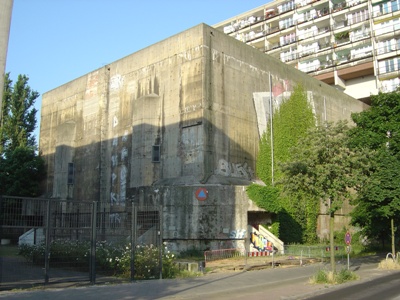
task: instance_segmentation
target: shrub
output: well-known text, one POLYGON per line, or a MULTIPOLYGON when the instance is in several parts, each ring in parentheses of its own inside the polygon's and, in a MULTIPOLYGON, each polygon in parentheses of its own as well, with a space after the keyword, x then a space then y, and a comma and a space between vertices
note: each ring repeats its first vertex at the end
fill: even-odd
MULTIPOLYGON (((103 272, 112 273, 112 275, 128 278, 131 276, 131 243, 111 243, 103 241, 96 243, 96 264, 98 272, 103 272)), ((69 266, 81 270, 88 270, 90 259, 90 242, 65 240, 55 240, 50 243, 50 262, 52 267, 69 266)), ((134 269, 135 279, 147 279, 158 278, 160 273, 160 254, 159 249, 153 245, 137 245, 134 254, 134 269)), ((29 261, 35 264, 43 265, 45 256, 45 243, 35 245, 29 245, 25 244, 20 246, 18 254, 24 257, 29 261)), ((175 263, 175 255, 169 251, 165 242, 161 251, 162 267, 162 278, 175 278, 180 271, 175 263)))

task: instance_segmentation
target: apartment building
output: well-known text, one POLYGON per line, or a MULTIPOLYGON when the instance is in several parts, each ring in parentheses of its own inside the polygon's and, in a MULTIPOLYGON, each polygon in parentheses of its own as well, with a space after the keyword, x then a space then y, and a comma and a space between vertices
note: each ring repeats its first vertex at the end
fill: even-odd
POLYGON ((371 95, 380 92, 389 92, 395 90, 400 84, 400 0, 289 0, 276 0, 215 25, 214 27, 221 30, 225 33, 274 57, 291 66, 343 91, 347 94, 368 104, 371 95))

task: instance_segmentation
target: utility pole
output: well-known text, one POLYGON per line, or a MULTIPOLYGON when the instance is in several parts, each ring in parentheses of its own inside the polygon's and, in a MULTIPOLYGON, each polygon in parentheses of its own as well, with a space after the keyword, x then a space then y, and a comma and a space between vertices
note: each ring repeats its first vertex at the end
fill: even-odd
POLYGON ((13 0, 0 0, 0 73, 1 71, 0 78, 0 126, 2 123, 2 118, 3 114, 2 109, 2 105, 4 85, 4 78, 6 62, 8 46, 9 35, 11 22, 12 9, 13 5, 13 0))

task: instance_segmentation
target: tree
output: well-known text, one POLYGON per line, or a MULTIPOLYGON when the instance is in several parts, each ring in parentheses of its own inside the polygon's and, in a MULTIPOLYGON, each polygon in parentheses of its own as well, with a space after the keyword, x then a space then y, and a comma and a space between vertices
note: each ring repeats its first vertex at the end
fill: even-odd
POLYGON ((29 78, 25 75, 19 75, 16 83, 12 87, 12 80, 10 79, 9 72, 5 75, 2 113, 0 131, 0 154, 7 150, 13 150, 19 147, 36 147, 36 140, 34 135, 34 131, 37 123, 36 116, 37 111, 34 107, 35 102, 39 95, 39 93, 31 89, 28 84, 29 78))
POLYGON ((394 241, 394 228, 392 223, 400 224, 400 187, 399 183, 400 173, 400 161, 397 157, 386 152, 377 152, 375 162, 375 166, 368 180, 359 192, 357 198, 351 203, 356 206, 351 213, 352 219, 352 224, 356 226, 360 226, 364 235, 369 237, 373 237, 381 240, 383 245, 388 236, 392 235, 392 253, 395 254, 394 241))
POLYGON ((371 238, 376 238, 381 240, 383 244, 387 236, 392 236, 392 251, 395 255, 394 223, 399 224, 400 220, 400 187, 399 183, 400 167, 400 96, 399 91, 385 94, 381 93, 371 98, 371 107, 366 111, 351 115, 357 126, 350 130, 351 145, 354 147, 367 147, 375 151, 375 156, 371 158, 372 166, 369 172, 369 178, 359 191, 358 196, 352 203, 355 207, 352 213, 352 224, 361 227, 363 234, 371 238))
POLYGON ((351 199, 352 195, 351 190, 358 187, 362 171, 368 163, 368 157, 364 153, 351 150, 348 146, 348 129, 347 122, 341 121, 336 124, 332 123, 325 123, 313 129, 292 149, 293 155, 291 161, 281 165, 281 170, 283 174, 281 183, 285 192, 292 195, 303 193, 314 199, 322 200, 327 208, 327 214, 330 218, 330 236, 331 270, 335 274, 334 233, 334 220, 335 212, 340 209, 345 201, 351 199))
POLYGON ((44 160, 34 152, 33 148, 23 147, 19 147, 13 150, 7 150, 4 156, 0 156, 0 195, 23 196, 35 197, 40 195, 40 182, 44 179, 45 171, 44 160))
POLYGON ((39 189, 40 182, 44 177, 45 172, 43 159, 36 152, 36 140, 34 135, 34 131, 36 126, 36 116, 37 110, 33 107, 36 99, 40 95, 35 91, 31 90, 28 84, 28 77, 24 75, 19 75, 17 81, 13 86, 8 72, 5 79, 3 98, 3 114, 0 125, 0 194, 6 194, 12 196, 38 196, 40 192, 39 189))

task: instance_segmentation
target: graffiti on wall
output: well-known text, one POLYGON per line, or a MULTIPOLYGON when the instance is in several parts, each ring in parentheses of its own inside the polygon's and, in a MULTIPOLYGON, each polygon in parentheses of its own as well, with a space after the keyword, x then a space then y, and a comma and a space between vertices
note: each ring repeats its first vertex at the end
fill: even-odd
MULTIPOLYGON (((128 171, 126 166, 128 158, 128 149, 127 145, 128 139, 128 133, 126 130, 121 138, 115 136, 112 142, 111 165, 111 186, 110 201, 111 205, 125 206, 126 199, 127 177, 128 171)), ((118 124, 118 120, 116 123, 118 124)))
POLYGON ((248 166, 246 162, 244 163, 230 163, 223 159, 219 159, 217 169, 215 170, 215 174, 218 175, 248 179, 249 180, 253 178, 254 176, 254 171, 248 166))
POLYGON ((251 232, 250 243, 252 247, 252 248, 262 252, 269 251, 273 251, 273 246, 272 242, 268 241, 263 235, 257 233, 257 232, 251 232))
POLYGON ((244 229, 239 229, 237 230, 232 230, 230 233, 229 238, 236 238, 240 239, 245 238, 246 230, 244 229))
POLYGON ((115 75, 110 78, 110 85, 109 87, 111 91, 118 91, 123 85, 124 81, 124 77, 123 77, 119 74, 115 75))
POLYGON ((119 213, 113 213, 109 215, 110 223, 110 227, 115 228, 115 227, 119 227, 121 223, 121 217, 119 213))

